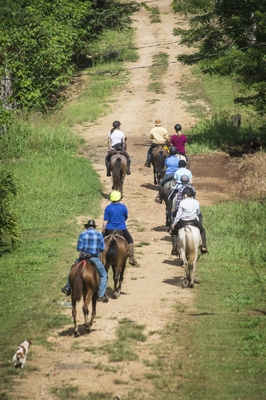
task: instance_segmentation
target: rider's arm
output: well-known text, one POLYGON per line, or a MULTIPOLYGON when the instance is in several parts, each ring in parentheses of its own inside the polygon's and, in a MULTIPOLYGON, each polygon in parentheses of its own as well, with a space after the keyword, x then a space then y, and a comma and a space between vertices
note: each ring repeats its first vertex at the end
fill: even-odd
POLYGON ((111 139, 112 138, 108 137, 108 152, 111 148, 111 139))

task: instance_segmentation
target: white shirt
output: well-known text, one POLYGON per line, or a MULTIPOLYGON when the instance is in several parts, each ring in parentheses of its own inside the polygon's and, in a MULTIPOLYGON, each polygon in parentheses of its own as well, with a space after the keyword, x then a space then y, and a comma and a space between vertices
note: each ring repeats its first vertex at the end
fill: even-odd
POLYGON ((200 212, 200 207, 199 202, 195 199, 191 197, 186 197, 185 199, 181 200, 178 210, 178 211, 173 223, 175 226, 180 219, 185 220, 190 220, 197 219, 200 212))
POLYGON ((111 140, 111 147, 112 147, 117 144, 122 142, 122 141, 125 137, 124 133, 120 130, 119 129, 115 129, 112 133, 110 131, 108 135, 108 136, 111 140))

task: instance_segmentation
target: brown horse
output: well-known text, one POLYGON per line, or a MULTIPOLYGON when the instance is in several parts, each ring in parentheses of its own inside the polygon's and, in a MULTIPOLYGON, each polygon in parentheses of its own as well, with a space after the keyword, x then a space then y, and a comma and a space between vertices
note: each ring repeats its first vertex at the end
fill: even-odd
POLYGON ((113 182, 112 189, 115 190, 120 191, 122 194, 123 185, 126 174, 127 168, 127 158, 123 155, 121 153, 117 153, 111 156, 110 163, 111 163, 110 168, 112 174, 112 178, 113 182))
POLYGON ((69 278, 71 288, 72 314, 74 322, 74 336, 77 337, 79 336, 77 321, 76 317, 77 317, 76 303, 80 301, 83 295, 83 306, 82 306, 85 322, 86 331, 90 332, 93 321, 96 315, 96 306, 98 295, 98 291, 100 279, 94 263, 89 260, 83 260, 74 264, 73 264, 70 271, 69 278), (90 323, 88 320, 89 311, 88 307, 91 301, 92 303, 92 309, 90 323))
POLYGON ((153 166, 154 182, 155 185, 160 184, 160 183, 163 178, 165 173, 164 168, 164 162, 168 155, 168 153, 164 146, 157 146, 152 149, 151 156, 151 162, 153 166))
POLYGON ((105 249, 102 255, 102 263, 104 264, 107 274, 110 266, 112 266, 114 283, 113 298, 118 298, 121 292, 121 288, 127 259, 129 254, 128 244, 125 238, 116 231, 107 236, 106 236, 104 240, 105 244, 105 249))

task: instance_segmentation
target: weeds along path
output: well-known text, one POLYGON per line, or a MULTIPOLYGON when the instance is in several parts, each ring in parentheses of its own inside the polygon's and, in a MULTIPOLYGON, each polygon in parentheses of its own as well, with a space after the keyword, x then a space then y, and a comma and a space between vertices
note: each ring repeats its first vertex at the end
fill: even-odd
MULTIPOLYGON (((195 119, 186 112, 186 105, 179 97, 179 85, 184 69, 175 59, 176 55, 182 51, 178 44, 178 38, 171 35, 177 19, 170 11, 170 0, 154 2, 159 6, 161 23, 150 24, 148 12, 143 9, 135 15, 136 43, 139 50, 139 61, 126 65, 130 71, 130 80, 113 105, 113 110, 109 115, 98 120, 97 124, 79 128, 77 132, 85 138, 89 146, 88 156, 93 162, 103 184, 104 194, 102 209, 109 203, 108 199, 111 188, 111 178, 106 177, 105 165, 104 161, 107 147, 107 135, 114 120, 121 120, 122 128, 128 138, 128 150, 132 160, 132 174, 125 179, 123 201, 129 209, 128 228, 134 238, 137 267, 127 266, 121 296, 117 301, 112 299, 106 304, 98 303, 96 321, 90 335, 82 335, 77 339, 73 339, 73 323, 63 329, 52 333, 49 339, 54 346, 54 351, 47 351, 34 345, 31 364, 36 367, 27 380, 20 381, 18 388, 20 396, 15 398, 40 399, 58 399, 50 390, 66 386, 78 386, 80 395, 97 392, 115 394, 124 399, 136 389, 136 382, 140 380, 138 399, 159 398, 149 379, 145 379, 144 374, 148 369, 142 361, 154 359, 154 345, 161 340, 159 333, 172 318, 173 306, 177 303, 185 304, 188 310, 193 308, 193 291, 183 290, 181 286, 182 268, 177 266, 175 258, 171 254, 171 238, 165 227, 165 207, 154 202, 158 190, 153 184, 152 170, 144 167, 150 130, 154 125, 154 120, 159 117, 169 132, 173 133, 173 126, 178 122, 186 129, 195 123, 195 119), (111 348, 115 338, 119 320, 129 319, 145 326, 144 331, 148 338, 134 349, 138 356, 138 361, 109 362, 107 351, 102 351, 100 347, 108 343, 111 348), (152 65, 152 57, 159 52, 169 53, 169 67, 163 78, 164 94, 155 94, 147 90, 149 82, 150 71, 148 67, 152 65)), ((211 158, 192 158, 192 168, 199 199, 204 204, 210 204, 221 197, 225 198, 229 195, 226 174, 228 159, 222 154, 211 158), (204 193, 208 183, 208 198, 204 193)), ((84 222, 91 218, 88 204, 88 215, 78 217, 82 231, 84 222)), ((79 305, 79 323, 83 325, 83 316, 79 305)), ((71 317, 71 307, 61 310, 71 317)), ((102 217, 95 222, 100 230, 102 225, 102 217)), ((109 286, 113 287, 112 277, 109 275, 109 286)))

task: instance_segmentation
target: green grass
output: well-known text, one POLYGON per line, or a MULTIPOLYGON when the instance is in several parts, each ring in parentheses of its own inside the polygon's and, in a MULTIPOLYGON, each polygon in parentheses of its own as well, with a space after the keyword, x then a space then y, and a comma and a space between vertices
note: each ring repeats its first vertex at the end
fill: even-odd
POLYGON ((189 310, 181 304, 176 306, 175 319, 162 333, 163 342, 153 351, 159 355, 150 366, 159 375, 152 377, 160 397, 150 397, 170 400, 178 398, 203 400, 220 399, 261 399, 266 397, 265 376, 266 370, 265 366, 266 344, 265 300, 266 282, 265 266, 266 256, 263 244, 266 238, 266 227, 260 223, 266 216, 265 204, 254 203, 240 203, 231 202, 203 208, 204 223, 208 237, 209 255, 200 258, 197 267, 197 274, 200 278, 200 284, 196 286, 195 310, 189 310))
POLYGON ((169 55, 166 53, 161 52, 153 56, 153 63, 151 67, 150 68, 150 82, 148 86, 148 90, 157 94, 163 94, 164 92, 164 88, 162 83, 161 80, 164 74, 165 74, 168 67, 168 63, 169 55))

